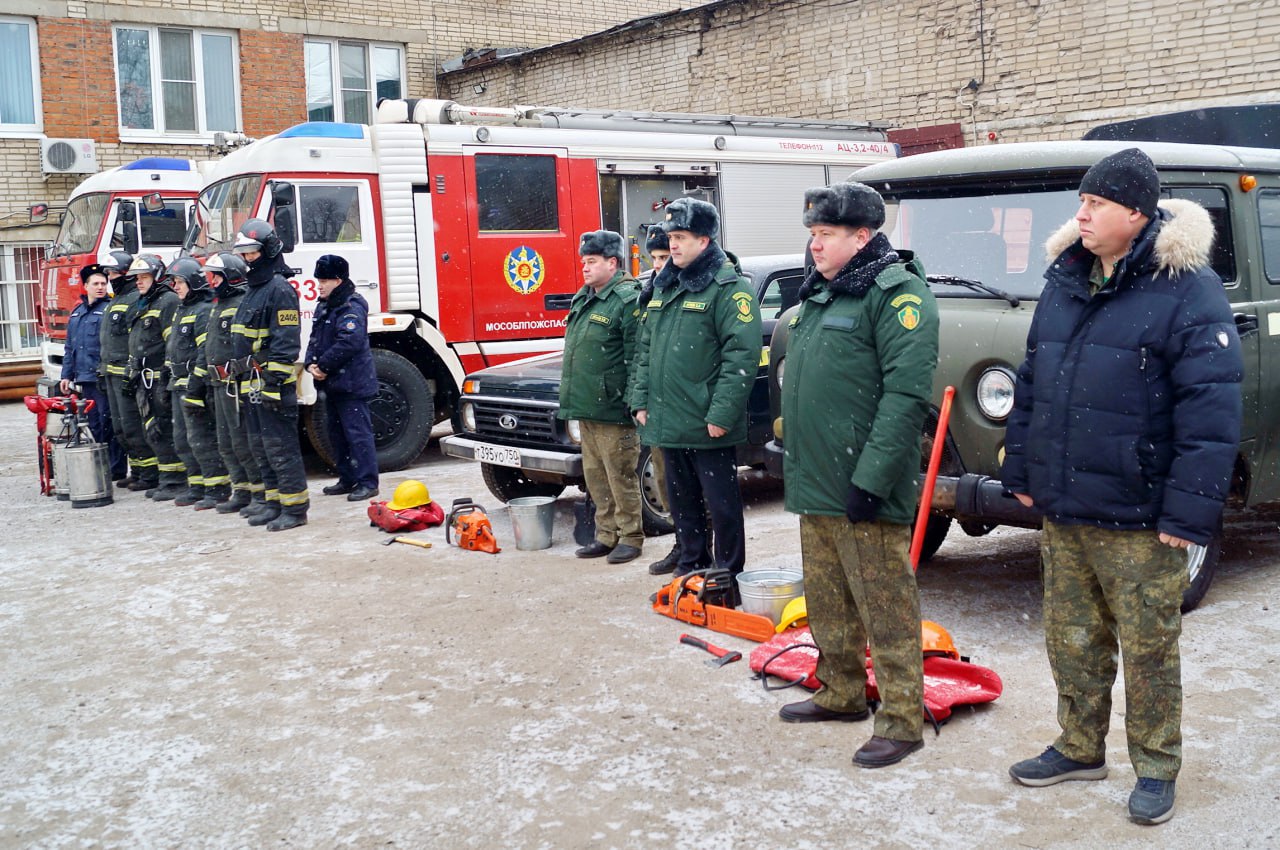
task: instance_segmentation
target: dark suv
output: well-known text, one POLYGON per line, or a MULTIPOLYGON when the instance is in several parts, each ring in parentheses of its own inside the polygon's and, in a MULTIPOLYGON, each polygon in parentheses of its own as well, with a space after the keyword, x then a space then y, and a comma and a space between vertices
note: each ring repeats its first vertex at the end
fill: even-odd
MULTIPOLYGON (((466 376, 455 425, 456 434, 440 441, 445 455, 479 461, 486 485, 496 498, 505 502, 521 496, 541 495, 558 496, 567 485, 583 485, 582 464, 577 421, 556 419, 561 372, 561 355, 555 353, 488 368, 466 376)), ((740 263, 743 274, 754 282, 762 318, 763 332, 760 370, 750 397, 748 440, 738 451, 740 466, 760 466, 764 462, 764 446, 771 434, 767 378, 768 344, 780 314, 795 303, 803 278, 803 254, 743 258, 740 263)), ((647 446, 641 452, 639 470, 645 528, 651 535, 671 531, 670 516, 661 510, 647 446)), ((798 228, 797 242, 804 238, 798 228)))

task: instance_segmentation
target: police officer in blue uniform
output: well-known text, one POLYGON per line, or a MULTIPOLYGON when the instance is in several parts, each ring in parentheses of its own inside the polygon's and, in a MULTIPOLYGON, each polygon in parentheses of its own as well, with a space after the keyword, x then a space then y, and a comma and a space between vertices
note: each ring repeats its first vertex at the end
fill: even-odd
POLYGON ((314 274, 321 293, 314 315, 305 363, 319 390, 325 393, 328 428, 338 468, 339 481, 322 489, 325 495, 347 494, 348 501, 362 501, 378 495, 378 466, 368 401, 376 395, 378 384, 367 331, 368 305, 349 278, 349 265, 344 257, 325 254, 318 259, 314 274))
POLYGON ((79 275, 85 291, 69 318, 61 375, 60 389, 64 395, 76 388, 83 399, 94 401, 94 407, 88 414, 89 427, 96 441, 107 444, 113 481, 127 476, 126 458, 123 450, 113 436, 109 399, 105 388, 99 385, 101 338, 101 327, 105 311, 109 302, 107 274, 101 265, 92 264, 81 268, 79 275))
POLYGON ((287 530, 306 524, 310 498, 298 438, 296 380, 294 366, 301 351, 298 296, 285 277, 291 272, 282 257, 283 244, 270 224, 260 219, 250 219, 242 226, 233 250, 248 262, 248 292, 240 303, 231 328, 234 342, 232 367, 239 379, 241 396, 249 402, 243 407, 250 446, 264 480, 265 502, 262 508, 247 515, 250 526, 266 525, 269 531, 287 530))

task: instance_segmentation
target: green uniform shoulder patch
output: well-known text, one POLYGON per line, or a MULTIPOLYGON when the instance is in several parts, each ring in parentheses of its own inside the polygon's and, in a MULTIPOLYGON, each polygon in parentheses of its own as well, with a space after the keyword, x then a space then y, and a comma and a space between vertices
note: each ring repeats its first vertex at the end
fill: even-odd
POLYGON ((895 297, 891 302, 891 306, 895 308, 899 308, 904 304, 909 303, 919 305, 923 303, 921 298, 915 294, 907 293, 895 297))
POLYGON ((909 331, 913 330, 919 325, 921 317, 920 310, 915 306, 908 304, 900 309, 897 314, 898 321, 903 328, 909 331))
POLYGON ((733 294, 732 298, 737 306, 737 318, 743 322, 750 322, 752 319, 752 297, 750 293, 744 291, 740 291, 733 294))

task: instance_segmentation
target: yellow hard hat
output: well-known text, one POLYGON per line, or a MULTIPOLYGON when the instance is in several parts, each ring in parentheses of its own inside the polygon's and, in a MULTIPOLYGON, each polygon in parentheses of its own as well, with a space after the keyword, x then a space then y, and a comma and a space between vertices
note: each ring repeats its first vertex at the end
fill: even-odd
POLYGON ((784 608, 779 624, 774 629, 779 634, 789 628, 798 628, 807 624, 807 607, 805 597, 800 596, 789 601, 784 608))
POLYGON ((426 485, 418 480, 410 479, 399 484, 394 491, 393 498, 387 505, 390 510, 397 511, 422 506, 430 503, 431 499, 426 485))

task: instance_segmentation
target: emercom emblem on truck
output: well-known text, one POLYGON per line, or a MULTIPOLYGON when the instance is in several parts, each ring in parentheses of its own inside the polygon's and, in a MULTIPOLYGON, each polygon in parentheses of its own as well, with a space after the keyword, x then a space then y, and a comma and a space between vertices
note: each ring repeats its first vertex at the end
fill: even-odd
MULTIPOLYGON (((1041 518, 1006 494, 999 477, 1004 451, 1004 426, 1012 406, 1014 373, 1024 358, 1027 333, 1048 262, 1044 247, 1049 236, 1073 216, 1078 206, 1077 186, 1089 165, 1134 142, 1079 142, 998 145, 920 155, 861 168, 853 177, 883 193, 889 210, 884 230, 895 247, 916 251, 926 270, 941 312, 940 359, 933 390, 936 406, 946 385, 956 386, 957 394, 924 549, 932 555, 955 522, 969 535, 983 535, 999 525, 1039 528, 1041 518)), ((1162 177, 1162 197, 1188 199, 1207 209, 1216 231, 1210 259, 1231 303, 1245 358, 1244 421, 1229 510, 1280 500, 1280 247, 1280 151, 1207 145, 1137 142, 1155 161, 1162 177)), ((1188 562, 1191 584, 1184 598, 1184 611, 1197 606, 1212 580, 1220 550, 1220 536, 1207 547, 1193 547, 1188 562)), ((778 381, 785 379, 787 321, 782 323, 773 341, 771 390, 776 413, 778 381)), ((771 470, 780 471, 785 423, 778 421, 767 455, 771 470)), ((922 439, 929 444, 933 426, 930 420, 922 439)))

